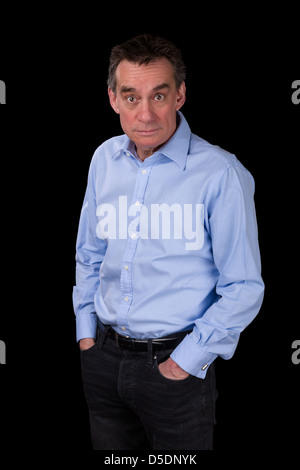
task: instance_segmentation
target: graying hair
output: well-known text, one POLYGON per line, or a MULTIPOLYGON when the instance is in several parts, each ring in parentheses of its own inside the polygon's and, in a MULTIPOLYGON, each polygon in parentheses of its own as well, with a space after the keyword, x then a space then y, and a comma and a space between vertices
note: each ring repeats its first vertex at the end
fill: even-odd
POLYGON ((114 93, 116 93, 116 79, 115 74, 118 66, 123 59, 133 63, 138 63, 139 65, 146 64, 157 60, 161 58, 167 58, 173 66, 175 82, 178 89, 186 77, 186 67, 182 59, 181 51, 171 42, 158 36, 154 36, 147 34, 143 34, 133 38, 120 45, 115 46, 111 51, 108 76, 107 83, 114 93))

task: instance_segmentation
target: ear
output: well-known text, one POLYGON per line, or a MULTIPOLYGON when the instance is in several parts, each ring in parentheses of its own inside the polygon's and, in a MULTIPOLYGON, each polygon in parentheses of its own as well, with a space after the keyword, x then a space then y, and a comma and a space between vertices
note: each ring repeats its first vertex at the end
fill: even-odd
POLYGON ((110 103, 114 111, 118 114, 120 113, 118 105, 117 97, 115 93, 114 93, 110 87, 108 88, 108 92, 110 103))
POLYGON ((184 80, 177 91, 176 106, 176 111, 177 111, 182 107, 185 102, 186 96, 186 88, 184 80))

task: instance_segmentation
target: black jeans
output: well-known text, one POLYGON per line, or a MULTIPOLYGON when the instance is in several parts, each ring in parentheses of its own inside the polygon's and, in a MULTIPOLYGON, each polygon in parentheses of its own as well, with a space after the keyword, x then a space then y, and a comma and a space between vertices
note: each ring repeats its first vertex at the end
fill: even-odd
POLYGON ((94 347, 81 352, 82 375, 85 395, 89 409, 92 444, 95 450, 212 450, 213 436, 213 427, 215 420, 215 401, 217 396, 213 364, 208 370, 204 380, 190 375, 185 379, 177 381, 165 378, 159 371, 158 364, 168 358, 172 350, 157 352, 152 356, 145 352, 134 352, 121 350, 113 340, 107 337, 100 330, 94 347))

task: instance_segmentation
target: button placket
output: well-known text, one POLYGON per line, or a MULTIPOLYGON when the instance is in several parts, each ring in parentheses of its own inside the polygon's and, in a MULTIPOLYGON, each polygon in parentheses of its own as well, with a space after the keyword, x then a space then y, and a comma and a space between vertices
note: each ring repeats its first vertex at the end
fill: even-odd
MULTIPOLYGON (((139 230, 128 233, 125 252, 122 262, 122 266, 120 282, 121 294, 121 300, 120 307, 118 312, 117 321, 121 327, 122 331, 129 330, 128 319, 128 314, 133 298, 132 271, 132 264, 139 240, 139 230)), ((149 177, 151 172, 152 165, 145 168, 138 168, 135 188, 131 202, 129 202, 129 206, 134 206, 137 208, 142 208, 149 177)), ((132 216, 132 220, 140 216, 136 212, 135 216, 132 216)), ((130 224, 130 216, 128 222, 130 224)))

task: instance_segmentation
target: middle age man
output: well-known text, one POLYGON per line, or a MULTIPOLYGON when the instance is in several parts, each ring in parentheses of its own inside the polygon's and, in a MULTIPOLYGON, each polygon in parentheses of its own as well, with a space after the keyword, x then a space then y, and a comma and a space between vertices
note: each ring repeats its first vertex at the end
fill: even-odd
POLYGON ((108 88, 111 105, 119 117, 124 134, 104 142, 96 151, 91 164, 87 189, 80 221, 77 244, 77 279, 74 291, 74 305, 77 322, 77 338, 80 344, 84 387, 90 413, 91 430, 94 449, 212 449, 212 442, 216 393, 213 362, 219 356, 227 360, 234 354, 240 333, 256 315, 261 305, 264 287, 260 274, 260 261, 253 196, 254 184, 252 176, 233 155, 192 134, 184 116, 179 112, 185 101, 184 67, 179 50, 167 40, 142 35, 114 48, 111 55, 108 88))

